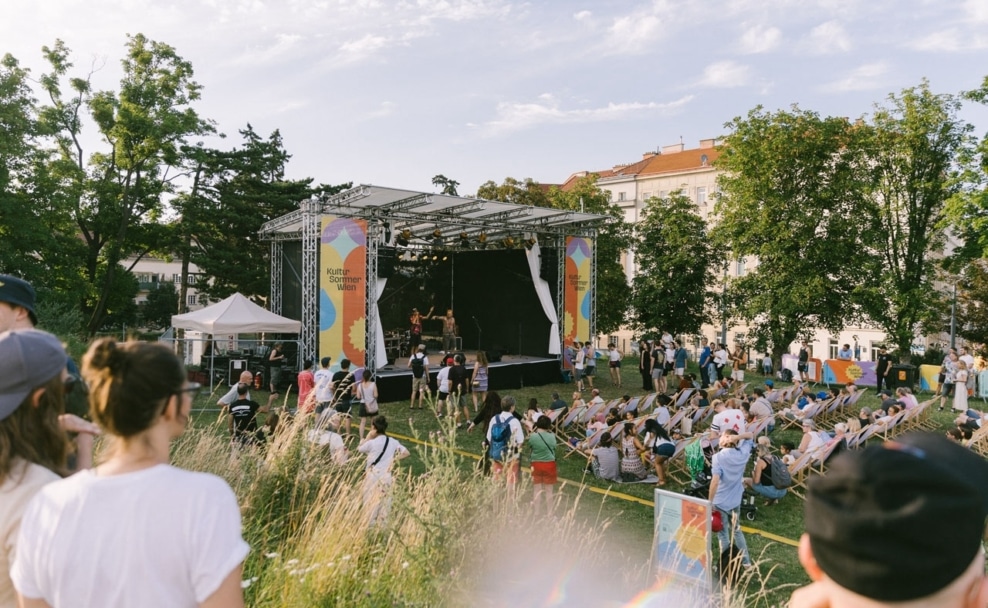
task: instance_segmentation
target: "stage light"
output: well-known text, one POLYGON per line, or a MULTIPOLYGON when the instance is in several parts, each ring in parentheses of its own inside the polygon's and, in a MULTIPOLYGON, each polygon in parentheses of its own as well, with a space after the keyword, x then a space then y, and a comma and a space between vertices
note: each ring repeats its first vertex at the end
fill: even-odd
POLYGON ((442 258, 442 261, 447 261, 448 259, 448 255, 444 254, 442 258))
POLYGON ((432 257, 433 262, 434 261, 438 261, 439 257, 439 256, 434 254, 432 257))
POLYGON ((464 249, 470 249, 471 245, 467 232, 461 232, 459 235, 460 243, 460 247, 464 249))
POLYGON ((514 248, 516 243, 514 238, 509 236, 502 240, 502 244, 506 249, 510 249, 514 248))
POLYGON ((484 231, 478 235, 477 240, 479 244, 480 249, 486 249, 487 245, 487 235, 484 231))
POLYGON ((403 247, 407 247, 412 237, 412 234, 410 230, 406 228, 396 237, 396 244, 403 247))
POLYGON ((525 241, 525 245, 526 249, 531 250, 537 242, 537 240, 533 237, 531 237, 525 241))

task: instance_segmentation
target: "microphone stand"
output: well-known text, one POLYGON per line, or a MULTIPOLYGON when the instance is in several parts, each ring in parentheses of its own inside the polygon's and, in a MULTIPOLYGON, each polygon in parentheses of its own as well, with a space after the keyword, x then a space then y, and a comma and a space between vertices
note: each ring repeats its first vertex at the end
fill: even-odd
POLYGON ((481 340, 482 334, 482 329, 480 324, 476 317, 472 316, 476 326, 477 326, 478 332, 477 350, 480 351, 482 342, 481 340))

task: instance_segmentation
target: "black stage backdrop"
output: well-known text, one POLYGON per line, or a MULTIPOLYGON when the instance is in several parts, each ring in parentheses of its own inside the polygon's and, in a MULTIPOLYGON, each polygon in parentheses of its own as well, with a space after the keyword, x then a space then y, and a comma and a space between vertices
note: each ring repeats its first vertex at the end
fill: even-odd
MULTIPOLYGON (((414 306, 424 314, 432 307, 435 315, 443 315, 452 303, 464 349, 548 357, 548 339, 551 326, 543 311, 531 279, 524 249, 439 252, 435 261, 409 263, 399 261, 386 286, 380 302, 384 331, 407 330, 410 311, 414 306)), ((438 319, 425 322, 424 331, 427 335, 440 335, 442 324, 438 319)), ((546 277, 555 298, 555 277, 546 277)))

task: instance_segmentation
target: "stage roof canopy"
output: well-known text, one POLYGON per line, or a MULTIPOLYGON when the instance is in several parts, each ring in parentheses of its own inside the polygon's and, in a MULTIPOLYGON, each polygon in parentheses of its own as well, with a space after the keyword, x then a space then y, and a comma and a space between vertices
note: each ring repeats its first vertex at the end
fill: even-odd
POLYGON ((551 208, 531 206, 472 198, 366 185, 360 185, 335 195, 303 201, 298 210, 264 224, 259 234, 266 240, 301 240, 303 217, 308 204, 310 212, 388 222, 392 236, 397 237, 407 230, 412 236, 409 240, 412 245, 433 246, 436 240, 468 238, 473 239, 481 234, 492 240, 528 235, 589 236, 599 226, 613 219, 607 216, 551 208))

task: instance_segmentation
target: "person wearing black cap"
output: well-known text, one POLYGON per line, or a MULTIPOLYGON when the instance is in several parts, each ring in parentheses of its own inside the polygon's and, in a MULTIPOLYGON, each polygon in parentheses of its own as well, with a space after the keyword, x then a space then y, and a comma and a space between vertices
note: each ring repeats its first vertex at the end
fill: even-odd
POLYGON ((9 275, 0 274, 0 332, 16 329, 32 329, 37 323, 35 308, 36 292, 32 285, 26 281, 9 275))
POLYGON ((844 453, 832 461, 826 476, 816 476, 809 481, 805 512, 805 531, 799 543, 799 559, 814 583, 795 591, 788 606, 795 608, 878 606, 910 607, 969 608, 988 606, 988 586, 982 542, 988 510, 988 463, 977 454, 934 433, 910 433, 890 442, 844 453))

